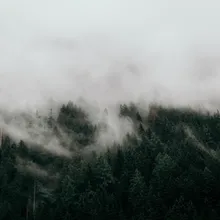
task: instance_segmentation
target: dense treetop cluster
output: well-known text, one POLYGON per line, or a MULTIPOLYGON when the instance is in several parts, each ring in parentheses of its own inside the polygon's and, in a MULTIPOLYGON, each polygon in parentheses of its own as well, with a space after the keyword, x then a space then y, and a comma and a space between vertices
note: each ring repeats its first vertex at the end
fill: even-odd
POLYGON ((94 144, 98 128, 90 122, 87 115, 83 110, 71 103, 62 106, 57 119, 51 116, 47 117, 48 128, 58 137, 64 147, 71 151, 73 156, 67 157, 52 154, 44 150, 39 146, 30 146, 22 140, 16 142, 11 139, 9 134, 2 138, 0 150, 0 219, 10 220, 44 220, 80 220, 84 219, 127 220, 204 220, 220 219, 220 116, 218 112, 212 115, 198 113, 189 109, 179 109, 165 108, 158 106, 154 108, 155 112, 153 117, 141 115, 136 105, 120 105, 120 117, 129 117, 135 125, 135 133, 127 136, 122 144, 117 144, 100 153, 94 152, 84 155, 83 150, 86 146, 94 144), (70 141, 66 142, 60 130, 64 131, 70 141))

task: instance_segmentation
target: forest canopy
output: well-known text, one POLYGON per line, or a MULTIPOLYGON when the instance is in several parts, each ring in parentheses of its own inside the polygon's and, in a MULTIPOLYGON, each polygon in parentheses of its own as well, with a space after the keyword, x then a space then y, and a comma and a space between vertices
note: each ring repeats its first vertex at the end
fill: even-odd
MULTIPOLYGON (((101 152, 94 151, 84 154, 89 147, 96 144, 95 139, 100 127, 91 123, 86 112, 71 102, 62 106, 57 117, 50 114, 42 120, 46 122, 48 131, 45 135, 53 134, 57 137, 62 147, 71 152, 70 156, 55 154, 45 150, 43 146, 31 144, 23 140, 15 141, 8 132, 1 135, 0 159, 0 219, 41 219, 65 220, 82 219, 121 219, 144 220, 149 219, 153 220, 210 219, 220 219, 220 147, 220 116, 218 112, 214 114, 204 114, 188 109, 165 108, 160 106, 155 106, 149 114, 142 114, 136 105, 121 105, 119 117, 128 117, 134 123, 134 134, 128 134, 122 143, 116 143, 101 152)), ((30 121, 30 127, 39 122, 30 121)))

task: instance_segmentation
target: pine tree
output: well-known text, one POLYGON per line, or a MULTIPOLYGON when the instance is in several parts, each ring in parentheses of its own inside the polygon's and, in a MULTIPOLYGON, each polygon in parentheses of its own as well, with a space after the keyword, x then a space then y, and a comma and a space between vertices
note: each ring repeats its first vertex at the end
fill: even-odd
POLYGON ((144 217, 146 212, 145 207, 146 207, 147 189, 144 179, 144 178, 138 170, 136 169, 134 174, 132 178, 131 177, 131 181, 129 189, 129 200, 131 204, 133 217, 135 219, 143 219, 146 217, 144 217), (143 217, 140 217, 141 216, 143 217))
POLYGON ((183 220, 197 220, 198 218, 196 210, 194 206, 191 201, 187 202, 188 201, 185 201, 183 196, 182 195, 179 199, 178 198, 168 212, 165 219, 168 220, 178 220, 176 219, 183 220))

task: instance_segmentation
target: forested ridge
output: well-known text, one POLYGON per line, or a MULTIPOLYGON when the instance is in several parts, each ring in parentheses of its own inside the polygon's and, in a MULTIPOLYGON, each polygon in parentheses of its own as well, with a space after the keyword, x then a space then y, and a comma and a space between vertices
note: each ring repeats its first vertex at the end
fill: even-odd
POLYGON ((128 219, 137 220, 197 220, 209 220, 220 219, 220 115, 218 111, 214 114, 201 113, 188 109, 167 108, 155 105, 153 113, 143 115, 134 104, 120 106, 120 117, 129 117, 135 125, 135 133, 126 137, 122 144, 115 143, 107 149, 100 152, 93 151, 85 154, 84 148, 95 144, 95 138, 100 127, 92 125, 85 111, 71 103, 62 106, 56 118, 50 115, 44 119, 51 133, 58 137, 63 147, 72 152, 72 156, 58 155, 42 150, 41 146, 31 146, 23 140, 19 142, 13 140, 8 133, 2 136, 0 152, 0 219, 10 220, 33 219, 61 220, 87 219, 124 220, 128 219), (68 137, 68 141, 64 138, 68 137))

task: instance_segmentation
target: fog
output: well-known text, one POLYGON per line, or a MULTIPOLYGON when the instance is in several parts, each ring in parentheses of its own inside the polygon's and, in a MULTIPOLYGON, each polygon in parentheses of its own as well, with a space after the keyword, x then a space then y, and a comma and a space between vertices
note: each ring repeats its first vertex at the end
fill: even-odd
POLYGON ((200 106, 213 110, 219 107, 220 53, 220 3, 216 0, 205 1, 187 0, 181 2, 173 0, 92 0, 62 0, 0 0, 0 108, 9 110, 45 109, 49 100, 53 99, 56 103, 63 103, 72 100, 76 102, 81 97, 89 103, 96 105, 101 109, 113 107, 119 103, 135 102, 148 103, 153 101, 176 106, 200 106))

